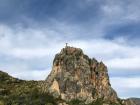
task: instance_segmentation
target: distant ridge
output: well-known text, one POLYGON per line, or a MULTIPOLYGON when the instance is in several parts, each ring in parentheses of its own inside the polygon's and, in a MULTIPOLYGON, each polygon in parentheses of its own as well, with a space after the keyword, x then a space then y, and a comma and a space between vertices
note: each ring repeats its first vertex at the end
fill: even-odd
POLYGON ((137 104, 135 105, 140 105, 140 98, 129 98, 132 100, 137 104))

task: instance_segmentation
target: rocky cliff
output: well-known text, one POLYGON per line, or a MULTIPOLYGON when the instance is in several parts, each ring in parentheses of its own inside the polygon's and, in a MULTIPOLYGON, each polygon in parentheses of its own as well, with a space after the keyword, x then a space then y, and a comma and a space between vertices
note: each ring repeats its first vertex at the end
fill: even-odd
POLYGON ((135 104, 131 99, 125 100, 123 100, 119 99, 116 93, 112 88, 110 83, 107 68, 103 62, 99 62, 93 58, 93 59, 90 58, 86 55, 85 55, 81 49, 67 46, 67 47, 63 48, 60 53, 56 54, 55 58, 53 62, 53 65, 51 73, 49 74, 46 80, 42 81, 27 81, 14 78, 8 75, 7 73, 0 71, 0 105, 135 105, 135 104))
MULTIPOLYGON (((103 62, 99 62, 95 59, 94 58, 92 59, 85 55, 81 49, 67 46, 68 47, 63 48, 60 53, 56 54, 53 64, 52 70, 48 77, 47 77, 46 81, 48 85, 48 92, 52 94, 55 97, 61 97, 61 99, 68 101, 70 101, 76 99, 80 100, 85 102, 85 104, 89 104, 98 100, 99 99, 100 99, 105 103, 109 105, 112 104, 122 104, 120 100, 117 96, 116 92, 113 90, 109 81, 109 78, 107 68, 104 64, 103 62)), ((123 102, 124 104, 126 103, 124 102, 123 102)))

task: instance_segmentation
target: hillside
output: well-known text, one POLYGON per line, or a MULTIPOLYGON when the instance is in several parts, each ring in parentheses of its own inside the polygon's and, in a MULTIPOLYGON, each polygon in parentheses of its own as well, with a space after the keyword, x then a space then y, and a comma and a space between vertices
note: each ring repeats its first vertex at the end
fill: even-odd
POLYGON ((45 105, 47 103, 51 103, 55 105, 56 103, 53 99, 53 97, 48 94, 46 94, 40 93, 37 87, 39 81, 26 81, 17 79, 10 76, 7 73, 0 71, 0 105, 45 105))
POLYGON ((135 105, 140 105, 140 98, 129 98, 132 100, 137 104, 135 105))
POLYGON ((14 78, 8 75, 7 73, 0 71, 0 105, 135 105, 135 104, 131 99, 127 100, 122 100, 118 97, 116 92, 115 91, 111 86, 109 79, 108 72, 107 68, 103 62, 99 62, 95 59, 94 58, 92 59, 85 55, 81 49, 67 46, 66 47, 62 49, 60 53, 56 54, 55 58, 54 58, 52 70, 46 80, 42 81, 27 81, 14 78))

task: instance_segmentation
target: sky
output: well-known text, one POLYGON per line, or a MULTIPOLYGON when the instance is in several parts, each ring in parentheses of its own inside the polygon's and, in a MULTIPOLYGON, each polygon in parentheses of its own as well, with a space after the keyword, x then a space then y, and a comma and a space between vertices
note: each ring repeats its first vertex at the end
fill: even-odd
POLYGON ((84 53, 88 55, 92 58, 94 57, 99 61, 103 61, 107 65, 111 83, 112 87, 117 91, 119 97, 123 98, 134 97, 140 97, 140 31, 140 0, 0 0, 0 70, 7 72, 11 75, 18 78, 28 80, 44 80, 50 72, 52 67, 52 62, 55 55, 57 53, 64 47, 66 42, 71 46, 76 47, 83 49, 84 53))

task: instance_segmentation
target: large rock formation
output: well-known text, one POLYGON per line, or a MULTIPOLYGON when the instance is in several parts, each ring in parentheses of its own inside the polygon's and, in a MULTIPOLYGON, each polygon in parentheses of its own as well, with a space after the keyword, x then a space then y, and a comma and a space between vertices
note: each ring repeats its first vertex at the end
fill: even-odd
POLYGON ((94 59, 90 59, 87 55, 85 55, 81 49, 67 46, 68 47, 63 48, 60 53, 56 54, 55 58, 53 62, 53 65, 51 73, 49 75, 46 80, 48 85, 48 92, 52 94, 53 94, 54 97, 61 97, 61 99, 68 101, 75 99, 81 100, 85 102, 87 104, 91 103, 97 100, 97 99, 101 99, 105 102, 104 103, 110 104, 113 103, 120 104, 120 102, 115 91, 112 88, 110 84, 109 79, 107 68, 104 64, 103 62, 99 62, 93 58, 94 59))
POLYGON ((140 104, 135 104, 131 99, 123 100, 119 99, 117 96, 116 92, 112 89, 109 81, 109 77, 107 71, 107 67, 102 63, 104 62, 98 62, 98 61, 94 59, 90 59, 87 55, 85 55, 81 49, 71 47, 67 47, 63 49, 62 48, 61 52, 56 55, 54 60, 53 62, 53 66, 52 70, 50 74, 45 81, 27 81, 18 79, 11 76, 4 72, 0 71, 0 105, 138 105, 140 104))

